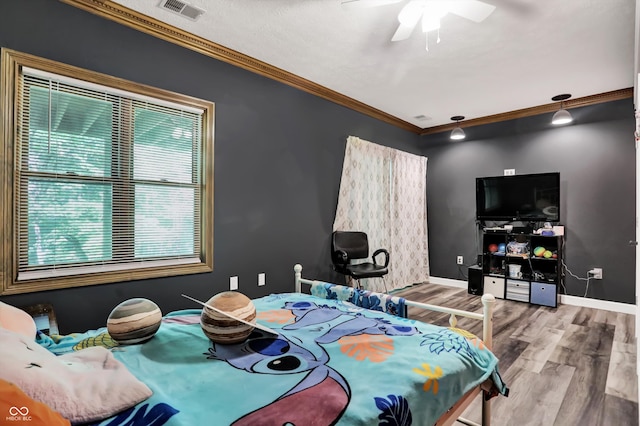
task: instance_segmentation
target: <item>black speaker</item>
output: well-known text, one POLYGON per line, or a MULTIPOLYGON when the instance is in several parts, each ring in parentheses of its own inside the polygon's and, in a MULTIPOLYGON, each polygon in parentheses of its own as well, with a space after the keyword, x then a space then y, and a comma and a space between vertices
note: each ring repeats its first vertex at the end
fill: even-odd
POLYGON ((483 279, 482 268, 479 266, 472 266, 468 268, 468 293, 474 295, 483 295, 483 279))

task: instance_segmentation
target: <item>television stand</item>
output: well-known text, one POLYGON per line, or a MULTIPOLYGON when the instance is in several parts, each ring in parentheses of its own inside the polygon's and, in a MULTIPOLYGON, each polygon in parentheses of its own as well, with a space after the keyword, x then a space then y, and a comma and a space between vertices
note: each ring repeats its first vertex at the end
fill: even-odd
MULTIPOLYGON (((482 233, 482 248, 481 263, 482 289, 469 289, 470 294, 480 294, 492 293, 496 298, 512 300, 557 308, 559 290, 562 279, 562 260, 563 235, 544 236, 527 232, 519 232, 514 226, 513 231, 484 229, 482 233)), ((469 286, 473 285, 470 279, 469 286)))

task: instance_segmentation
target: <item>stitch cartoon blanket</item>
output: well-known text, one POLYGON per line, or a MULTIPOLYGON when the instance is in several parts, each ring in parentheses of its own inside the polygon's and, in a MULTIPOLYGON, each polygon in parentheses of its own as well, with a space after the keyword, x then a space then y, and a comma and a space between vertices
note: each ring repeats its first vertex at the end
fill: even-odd
MULTIPOLYGON (((156 336, 145 344, 113 347, 112 354, 154 392, 150 398, 134 407, 99 423, 103 426, 130 425, 334 425, 431 425, 469 390, 491 377, 499 392, 505 393, 506 389, 499 376, 496 357, 474 336, 459 330, 440 327, 361 308, 350 303, 300 294, 277 294, 254 300, 258 314, 258 322, 276 331, 277 336, 256 329, 246 341, 232 345, 215 345, 205 337, 199 325, 200 310, 177 311, 166 315, 156 336)), ((56 353, 63 353, 88 345, 114 346, 103 328, 54 341, 43 338, 39 343, 56 353)))

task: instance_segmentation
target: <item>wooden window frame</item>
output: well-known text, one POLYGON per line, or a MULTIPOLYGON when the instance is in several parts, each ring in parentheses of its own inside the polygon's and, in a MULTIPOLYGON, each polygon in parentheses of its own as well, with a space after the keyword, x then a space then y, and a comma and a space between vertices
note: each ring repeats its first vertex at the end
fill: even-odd
POLYGON ((212 102, 152 87, 4 48, 0 52, 1 67, 0 72, 0 223, 2 230, 0 237, 0 295, 14 294, 153 278, 210 272, 213 271, 213 214, 214 116, 215 106, 212 102), (19 241, 16 229, 18 222, 16 203, 18 190, 16 178, 18 155, 16 151, 19 123, 17 97, 23 67, 36 69, 160 100, 203 110, 202 127, 201 178, 201 215, 196 222, 200 227, 201 248, 199 262, 193 263, 133 268, 122 270, 23 280, 18 280, 19 241))

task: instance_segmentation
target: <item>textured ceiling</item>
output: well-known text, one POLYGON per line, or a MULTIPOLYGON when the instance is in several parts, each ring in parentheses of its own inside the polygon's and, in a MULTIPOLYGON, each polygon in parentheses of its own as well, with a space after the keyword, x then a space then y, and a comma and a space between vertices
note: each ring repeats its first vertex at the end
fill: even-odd
POLYGON ((115 0, 119 4, 304 78, 420 127, 425 128, 451 123, 450 117, 459 114, 471 119, 552 103, 551 96, 570 92, 574 98, 634 87, 634 50, 635 0, 484 0, 497 8, 485 21, 478 24, 450 13, 441 20, 440 43, 436 43, 436 33, 428 33, 428 52, 425 36, 418 27, 407 41, 390 42, 398 24, 397 15, 406 2, 366 9, 346 9, 336 0, 188 0, 189 4, 207 11, 195 22, 159 8, 159 0, 115 0), (421 115, 429 118, 423 119, 414 118, 421 115))

